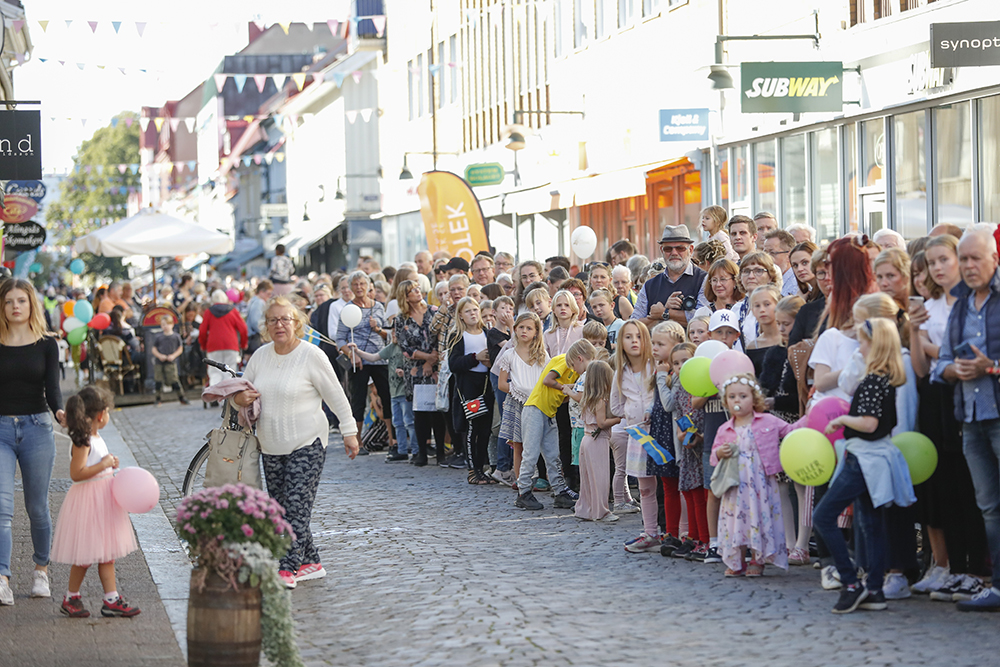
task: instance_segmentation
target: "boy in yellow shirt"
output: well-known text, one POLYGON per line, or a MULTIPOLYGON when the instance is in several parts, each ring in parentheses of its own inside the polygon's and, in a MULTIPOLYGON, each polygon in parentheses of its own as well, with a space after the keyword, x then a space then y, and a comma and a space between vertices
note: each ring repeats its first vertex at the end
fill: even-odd
POLYGON ((515 503, 516 508, 540 511, 544 506, 532 495, 532 478, 539 455, 544 457, 549 478, 555 498, 553 507, 571 509, 575 506, 575 499, 569 494, 562 475, 560 460, 558 429, 556 422, 556 412, 566 398, 563 389, 564 385, 572 387, 578 376, 585 371, 590 361, 596 358, 597 351, 588 340, 579 340, 570 347, 566 354, 553 357, 545 368, 539 380, 524 406, 521 422, 523 450, 517 485, 521 492, 515 503))

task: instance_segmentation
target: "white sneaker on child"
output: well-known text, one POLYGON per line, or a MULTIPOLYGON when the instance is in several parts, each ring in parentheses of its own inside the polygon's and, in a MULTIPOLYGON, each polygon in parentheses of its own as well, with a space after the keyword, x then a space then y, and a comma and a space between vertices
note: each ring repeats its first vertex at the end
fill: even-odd
POLYGON ((48 577, 46 572, 38 570, 33 571, 33 581, 31 593, 31 597, 36 598, 46 598, 51 597, 49 582, 48 577))
POLYGON ((627 514, 639 512, 640 508, 632 504, 627 502, 615 504, 612 510, 614 513, 619 515, 623 514, 627 514))
POLYGON ((0 576, 0 605, 6 606, 10 606, 14 604, 14 596, 11 588, 10 588, 8 580, 0 576))
POLYGON ((843 585, 842 586, 839 573, 834 565, 830 565, 822 568, 821 573, 821 585, 824 590, 834 590, 841 589, 843 585))
POLYGON ((912 594, 910 590, 908 581, 905 575, 901 573, 888 573, 885 577, 882 589, 886 599, 893 600, 905 599, 911 597, 912 594))
POLYGON ((911 592, 919 594, 928 594, 933 591, 940 590, 945 584, 949 578, 950 574, 950 567, 942 567, 935 565, 927 571, 922 579, 910 587, 911 592))

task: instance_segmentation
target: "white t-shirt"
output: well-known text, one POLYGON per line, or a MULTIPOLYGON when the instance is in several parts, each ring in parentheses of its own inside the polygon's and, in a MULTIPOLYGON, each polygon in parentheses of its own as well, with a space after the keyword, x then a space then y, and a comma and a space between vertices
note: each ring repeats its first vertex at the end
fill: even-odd
POLYGON ((541 364, 531 365, 524 361, 513 346, 500 353, 495 367, 508 372, 509 394, 522 403, 528 399, 541 377, 545 367, 550 360, 547 354, 541 364))
MULTIPOLYGON (((946 295, 926 301, 925 305, 929 318, 919 329, 926 331, 932 344, 936 346, 941 346, 947 336, 947 323, 954 304, 948 305, 946 295)), ((934 371, 939 360, 933 358, 930 362, 930 372, 934 371)))
MULTIPOLYGON (((833 370, 843 369, 849 362, 853 354, 859 347, 857 340, 850 338, 837 329, 831 328, 822 333, 818 339, 808 362, 809 367, 815 370, 816 366, 822 364, 833 370)), ((834 396, 850 402, 852 397, 837 386, 824 392, 817 391, 812 399, 813 403, 827 397, 834 396)))
MULTIPOLYGON (((472 334, 468 332, 463 332, 464 352, 466 355, 479 353, 486 350, 487 344, 486 335, 484 331, 479 334, 472 334)), ((481 372, 485 373, 489 370, 485 365, 480 362, 470 370, 474 372, 481 372)))
MULTIPOLYGON (((108 448, 106 443, 100 435, 92 435, 90 439, 90 448, 85 465, 88 467, 95 465, 101 461, 109 452, 108 448)), ((71 452, 75 445, 71 445, 71 452)))
POLYGON ((341 298, 339 298, 332 303, 328 312, 327 333, 328 337, 332 340, 336 340, 336 336, 340 322, 340 315, 347 303, 341 298))

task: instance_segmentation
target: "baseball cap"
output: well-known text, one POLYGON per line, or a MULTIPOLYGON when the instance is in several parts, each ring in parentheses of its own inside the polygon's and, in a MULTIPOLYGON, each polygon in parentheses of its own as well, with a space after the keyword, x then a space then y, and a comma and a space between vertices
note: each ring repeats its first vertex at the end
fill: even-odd
POLYGON ((446 271, 457 270, 461 271, 466 274, 470 268, 469 262, 460 257, 452 257, 444 267, 446 271))
POLYGON ((709 331, 714 331, 723 327, 729 327, 739 332, 739 319, 734 311, 727 309, 723 309, 714 312, 711 316, 709 324, 709 331))

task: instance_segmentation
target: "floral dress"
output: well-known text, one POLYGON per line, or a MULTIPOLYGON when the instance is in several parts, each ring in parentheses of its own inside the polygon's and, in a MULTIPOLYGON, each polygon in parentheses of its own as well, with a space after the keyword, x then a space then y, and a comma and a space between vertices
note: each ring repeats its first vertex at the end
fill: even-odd
MULTIPOLYGON (((685 447, 678 443, 675 447, 679 472, 678 487, 680 491, 689 491, 704 487, 703 458, 703 452, 704 442, 691 447, 685 447)), ((679 417, 686 415, 690 416, 699 433, 704 435, 704 410, 694 410, 692 403, 692 395, 682 388, 680 381, 676 381, 673 387, 675 416, 679 417)))
POLYGON ((652 458, 646 456, 646 473, 650 476, 677 478, 679 474, 677 459, 677 453, 674 441, 673 414, 673 405, 667 406, 668 410, 662 404, 659 391, 653 391, 653 404, 650 415, 650 424, 649 433, 660 445, 674 456, 674 460, 669 461, 661 465, 654 462, 652 458))
MULTIPOLYGON (((394 320, 394 330, 397 342, 404 353, 412 354, 415 350, 431 354, 435 349, 436 341, 432 339, 430 331, 430 324, 434 316, 428 307, 420 323, 409 317, 397 316, 394 320)), ((403 357, 403 366, 407 400, 413 401, 413 385, 424 384, 436 384, 431 375, 425 375, 423 369, 425 362, 420 360, 403 357)))
POLYGON ((788 554, 786 546, 779 488, 776 478, 766 474, 750 427, 736 427, 739 462, 739 485, 726 491, 721 500, 718 538, 723 562, 733 570, 738 571, 744 569, 744 548, 750 548, 754 561, 760 564, 771 563, 783 569, 788 569, 788 554))

